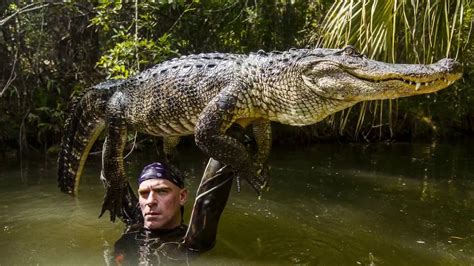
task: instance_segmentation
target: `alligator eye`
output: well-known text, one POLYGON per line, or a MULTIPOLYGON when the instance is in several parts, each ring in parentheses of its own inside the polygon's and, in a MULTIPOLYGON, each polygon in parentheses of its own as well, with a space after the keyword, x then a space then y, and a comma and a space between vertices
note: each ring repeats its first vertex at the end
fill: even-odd
POLYGON ((350 46, 346 46, 343 50, 343 52, 345 55, 354 56, 360 56, 359 52, 352 46, 348 45, 350 46))

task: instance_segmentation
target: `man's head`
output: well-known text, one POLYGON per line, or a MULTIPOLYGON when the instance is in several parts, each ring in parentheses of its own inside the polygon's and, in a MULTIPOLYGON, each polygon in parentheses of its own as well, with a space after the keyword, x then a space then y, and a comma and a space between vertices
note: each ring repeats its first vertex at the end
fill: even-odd
POLYGON ((169 166, 161 163, 154 163, 145 166, 138 178, 138 186, 139 202, 144 220, 144 227, 150 229, 171 229, 180 225, 182 220, 182 209, 187 199, 187 190, 184 186, 183 179, 171 170, 169 166))

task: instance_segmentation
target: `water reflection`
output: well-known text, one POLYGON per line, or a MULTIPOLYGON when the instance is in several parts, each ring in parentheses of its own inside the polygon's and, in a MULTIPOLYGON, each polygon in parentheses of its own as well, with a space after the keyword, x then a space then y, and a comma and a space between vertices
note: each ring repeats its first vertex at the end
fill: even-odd
MULTIPOLYGON (((363 265, 375 264, 396 265, 454 265, 474 263, 474 187, 473 142, 453 144, 407 144, 337 145, 319 144, 309 149, 295 150, 274 149, 271 157, 272 175, 270 190, 259 201, 247 186, 240 194, 233 191, 219 228, 218 243, 215 249, 198 259, 195 263, 240 264, 269 263, 338 265, 342 264, 363 265)), ((97 218, 103 195, 103 190, 98 179, 100 157, 92 157, 87 164, 78 198, 62 195, 56 187, 55 158, 45 159, 40 158, 23 161, 24 169, 20 171, 16 160, 3 159, 0 168, 0 264, 104 264, 104 257, 108 257, 122 230, 122 225, 97 218)), ((182 169, 188 173, 188 182, 192 191, 196 188, 206 159, 196 151, 181 151, 182 169)), ((135 177, 143 165, 151 160, 147 154, 134 154, 127 166, 129 177, 135 177)))

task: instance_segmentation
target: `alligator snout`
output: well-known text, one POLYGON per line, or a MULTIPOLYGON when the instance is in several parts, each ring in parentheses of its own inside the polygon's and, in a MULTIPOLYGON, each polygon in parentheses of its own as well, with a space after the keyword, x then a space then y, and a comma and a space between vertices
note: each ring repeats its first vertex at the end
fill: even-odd
POLYGON ((440 60, 435 64, 441 67, 446 69, 449 72, 460 73, 463 71, 463 67, 461 63, 453 59, 449 58, 445 58, 440 60))

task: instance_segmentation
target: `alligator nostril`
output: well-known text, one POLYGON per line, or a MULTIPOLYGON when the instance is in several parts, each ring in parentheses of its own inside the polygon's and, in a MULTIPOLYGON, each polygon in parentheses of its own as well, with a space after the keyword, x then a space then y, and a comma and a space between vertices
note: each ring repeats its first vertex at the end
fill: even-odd
POLYGON ((443 66, 449 67, 451 65, 455 62, 455 60, 450 58, 444 58, 440 60, 439 59, 438 64, 439 64, 443 66))
POLYGON ((449 58, 444 58, 436 63, 443 67, 448 69, 450 71, 456 71, 454 72, 462 71, 462 64, 453 59, 449 58))

